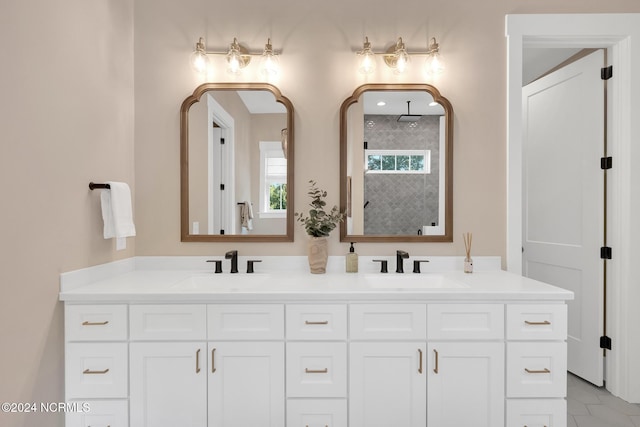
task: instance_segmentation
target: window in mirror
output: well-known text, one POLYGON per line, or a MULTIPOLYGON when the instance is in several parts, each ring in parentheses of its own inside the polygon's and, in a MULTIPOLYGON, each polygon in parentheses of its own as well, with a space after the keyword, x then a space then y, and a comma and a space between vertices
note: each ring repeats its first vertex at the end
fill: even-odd
POLYGON ((284 156, 281 142, 265 141, 260 141, 261 165, 261 185, 260 216, 274 218, 279 217, 283 218, 286 216, 287 196, 286 188, 287 176, 287 161, 284 156))

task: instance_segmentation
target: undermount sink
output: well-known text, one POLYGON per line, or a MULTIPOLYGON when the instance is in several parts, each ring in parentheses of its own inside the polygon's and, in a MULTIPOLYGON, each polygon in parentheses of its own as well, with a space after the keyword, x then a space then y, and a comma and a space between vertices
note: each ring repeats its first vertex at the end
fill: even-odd
POLYGON ((218 274, 210 273, 208 274, 202 274, 194 275, 173 285, 172 288, 186 291, 191 290, 197 291, 204 290, 237 291, 254 289, 260 287, 264 287, 266 283, 270 282, 272 275, 256 273, 250 274, 218 274))
POLYGON ((364 277, 366 285, 375 289, 444 289, 467 288, 468 285, 450 279, 440 274, 414 274, 410 273, 406 274, 369 274, 364 277))

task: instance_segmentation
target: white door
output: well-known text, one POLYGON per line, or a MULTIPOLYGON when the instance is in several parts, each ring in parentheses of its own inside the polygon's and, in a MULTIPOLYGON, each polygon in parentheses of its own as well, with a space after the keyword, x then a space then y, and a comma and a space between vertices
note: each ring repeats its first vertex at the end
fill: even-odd
POLYGON ((211 359, 208 384, 209 400, 209 427, 248 427, 252 426, 273 427, 285 427, 285 403, 284 342, 209 342, 209 355, 211 359))
POLYGON ((504 426, 504 343, 498 342, 482 343, 430 342, 426 354, 428 397, 428 426, 449 427, 473 426, 482 427, 504 426))
POLYGON ((395 342, 379 342, 375 343, 352 343, 350 347, 350 394, 349 427, 424 427, 426 423, 426 369, 424 357, 426 347, 424 343, 395 342))
POLYGON ((201 427, 207 425, 207 376, 206 343, 187 342, 183 343, 130 343, 130 413, 131 427, 201 427))
POLYGON ((603 244, 604 226, 604 196, 603 173, 599 165, 604 152, 604 84, 599 74, 604 62, 604 52, 600 50, 523 87, 523 187, 523 271, 526 276, 573 291, 576 299, 569 301, 568 356, 568 370, 597 385, 603 385, 603 354, 598 342, 603 333, 603 288, 603 262, 600 258, 600 248, 603 244))

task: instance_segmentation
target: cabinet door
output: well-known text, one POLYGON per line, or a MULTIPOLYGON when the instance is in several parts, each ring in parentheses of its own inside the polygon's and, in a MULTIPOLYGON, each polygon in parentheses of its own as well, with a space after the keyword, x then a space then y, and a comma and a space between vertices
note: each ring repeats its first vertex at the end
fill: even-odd
POLYGON ((350 427, 424 427, 426 423, 426 387, 425 344, 418 342, 364 342, 350 344, 350 427))
POLYGON ((504 425, 504 343, 498 342, 481 343, 437 342, 428 344, 427 356, 428 390, 428 425, 442 427, 472 426, 477 427, 492 427, 504 425))
POLYGON ((207 425, 207 385, 206 376, 207 368, 206 343, 183 342, 179 343, 130 343, 130 410, 131 426, 140 427, 191 427, 201 427, 207 425))
POLYGON ((208 355, 211 359, 208 377, 209 403, 209 427, 245 427, 250 426, 283 427, 285 423, 285 403, 284 342, 210 342, 208 355))

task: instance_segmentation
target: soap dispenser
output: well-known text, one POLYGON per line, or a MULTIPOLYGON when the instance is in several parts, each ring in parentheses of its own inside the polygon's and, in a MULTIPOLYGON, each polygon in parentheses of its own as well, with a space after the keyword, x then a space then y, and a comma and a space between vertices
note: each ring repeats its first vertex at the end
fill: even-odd
POLYGON ((353 242, 351 242, 351 246, 350 247, 349 252, 346 256, 346 272, 349 273, 357 273, 358 271, 358 256, 354 249, 353 242))

